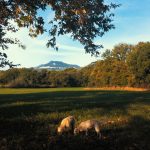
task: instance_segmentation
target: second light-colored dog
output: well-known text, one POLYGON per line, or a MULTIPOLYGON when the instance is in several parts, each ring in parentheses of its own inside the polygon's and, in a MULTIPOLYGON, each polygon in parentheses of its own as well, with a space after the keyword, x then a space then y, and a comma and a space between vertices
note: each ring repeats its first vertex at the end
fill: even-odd
POLYGON ((101 138, 101 132, 100 134, 101 128, 103 123, 96 120, 86 120, 88 121, 81 122, 78 127, 74 129, 74 133, 75 135, 81 132, 85 132, 86 134, 87 135, 88 135, 88 131, 93 130, 97 133, 98 137, 101 138))

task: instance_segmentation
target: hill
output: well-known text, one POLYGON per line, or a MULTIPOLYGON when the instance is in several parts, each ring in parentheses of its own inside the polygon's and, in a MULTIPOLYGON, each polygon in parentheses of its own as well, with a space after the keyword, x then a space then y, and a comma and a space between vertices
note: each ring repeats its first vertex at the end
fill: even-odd
POLYGON ((42 64, 36 67, 39 69, 43 69, 54 70, 63 70, 69 68, 80 68, 80 66, 73 64, 63 63, 65 62, 59 61, 51 61, 45 64, 42 64))

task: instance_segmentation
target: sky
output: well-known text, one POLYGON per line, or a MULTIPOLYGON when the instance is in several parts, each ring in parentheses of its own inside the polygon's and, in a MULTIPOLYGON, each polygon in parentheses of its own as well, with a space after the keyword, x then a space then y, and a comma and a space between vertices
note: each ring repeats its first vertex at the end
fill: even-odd
MULTIPOLYGON (((48 38, 46 34, 42 35, 37 38, 32 38, 28 36, 28 29, 22 29, 15 34, 9 32, 7 36, 16 36, 25 46, 26 44, 26 49, 24 50, 12 44, 6 52, 8 54, 8 58, 16 64, 22 64, 18 67, 34 67, 46 63, 50 61, 61 61, 72 64, 76 64, 81 66, 85 66, 101 58, 99 57, 93 57, 89 54, 85 53, 83 46, 78 42, 73 40, 67 35, 59 37, 57 43, 59 47, 58 52, 51 48, 47 48, 46 45, 48 38)), ((109 3, 112 2, 117 3, 122 5, 114 11, 115 15, 113 23, 116 28, 106 33, 102 38, 98 37, 94 40, 96 44, 101 44, 105 47, 99 51, 102 53, 107 49, 111 49, 117 44, 122 43, 135 44, 141 41, 150 41, 150 0, 108 0, 105 2, 109 3)), ((50 19, 53 13, 49 9, 44 12, 39 11, 39 15, 42 15, 45 19, 47 21, 50 19)))

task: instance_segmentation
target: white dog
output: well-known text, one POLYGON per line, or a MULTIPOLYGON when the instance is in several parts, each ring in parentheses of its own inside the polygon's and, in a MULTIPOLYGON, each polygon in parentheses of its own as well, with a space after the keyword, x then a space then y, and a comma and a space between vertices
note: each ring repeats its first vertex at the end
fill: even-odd
POLYGON ((60 134, 64 133, 65 132, 72 132, 73 133, 75 125, 75 118, 73 116, 69 116, 65 118, 61 121, 61 122, 60 126, 57 128, 57 132, 60 134))

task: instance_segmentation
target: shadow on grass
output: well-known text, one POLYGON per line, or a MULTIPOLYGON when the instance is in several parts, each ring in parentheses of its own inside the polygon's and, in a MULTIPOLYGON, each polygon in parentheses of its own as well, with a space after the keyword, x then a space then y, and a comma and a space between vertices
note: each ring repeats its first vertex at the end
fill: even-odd
POLYGON ((72 91, 62 92, 38 93, 28 94, 4 95, 0 95, 0 149, 4 148, 9 150, 13 149, 17 150, 39 150, 43 149, 52 150, 65 150, 69 149, 76 150, 80 149, 85 150, 83 149, 89 150, 93 149, 98 150, 104 149, 111 150, 124 150, 128 149, 135 150, 146 150, 150 149, 149 143, 150 135, 150 121, 140 116, 136 115, 130 118, 130 120, 127 124, 121 125, 112 126, 109 128, 103 128, 102 133, 104 138, 100 140, 95 137, 77 136, 56 136, 55 130, 61 118, 57 117, 49 118, 46 120, 40 121, 42 120, 35 119, 35 116, 41 113, 45 115, 53 113, 60 113, 64 114, 67 112, 74 112, 90 110, 92 115, 92 110, 96 109, 96 113, 99 113, 99 115, 113 115, 114 110, 117 110, 124 115, 128 115, 128 106, 131 104, 137 104, 135 103, 150 105, 150 96, 149 92, 132 92, 110 91, 77 91, 71 92, 72 91))
POLYGON ((5 146, 5 149, 11 150, 15 149, 16 150, 31 150, 29 149, 36 150, 89 150, 149 150, 150 148, 149 140, 150 138, 150 120, 147 120, 139 116, 134 116, 127 124, 121 125, 113 125, 108 128, 102 128, 102 137, 101 139, 97 138, 94 134, 86 136, 84 134, 75 136, 71 135, 63 135, 59 136, 55 134, 52 135, 49 131, 43 133, 41 128, 39 132, 38 129, 34 133, 30 134, 28 133, 20 135, 9 136, 6 138, 0 139, 0 149, 5 146))
POLYGON ((149 92, 132 92, 110 91, 76 91, 72 92, 70 91, 64 92, 66 91, 60 92, 61 91, 58 92, 42 93, 24 94, 0 95, 0 118, 11 119, 18 117, 35 115, 39 113, 44 113, 63 112, 75 110, 88 109, 102 108, 104 112, 102 113, 108 113, 115 109, 120 109, 122 113, 126 114, 126 107, 130 104, 139 103, 141 102, 146 104, 150 104, 150 96, 149 92))

